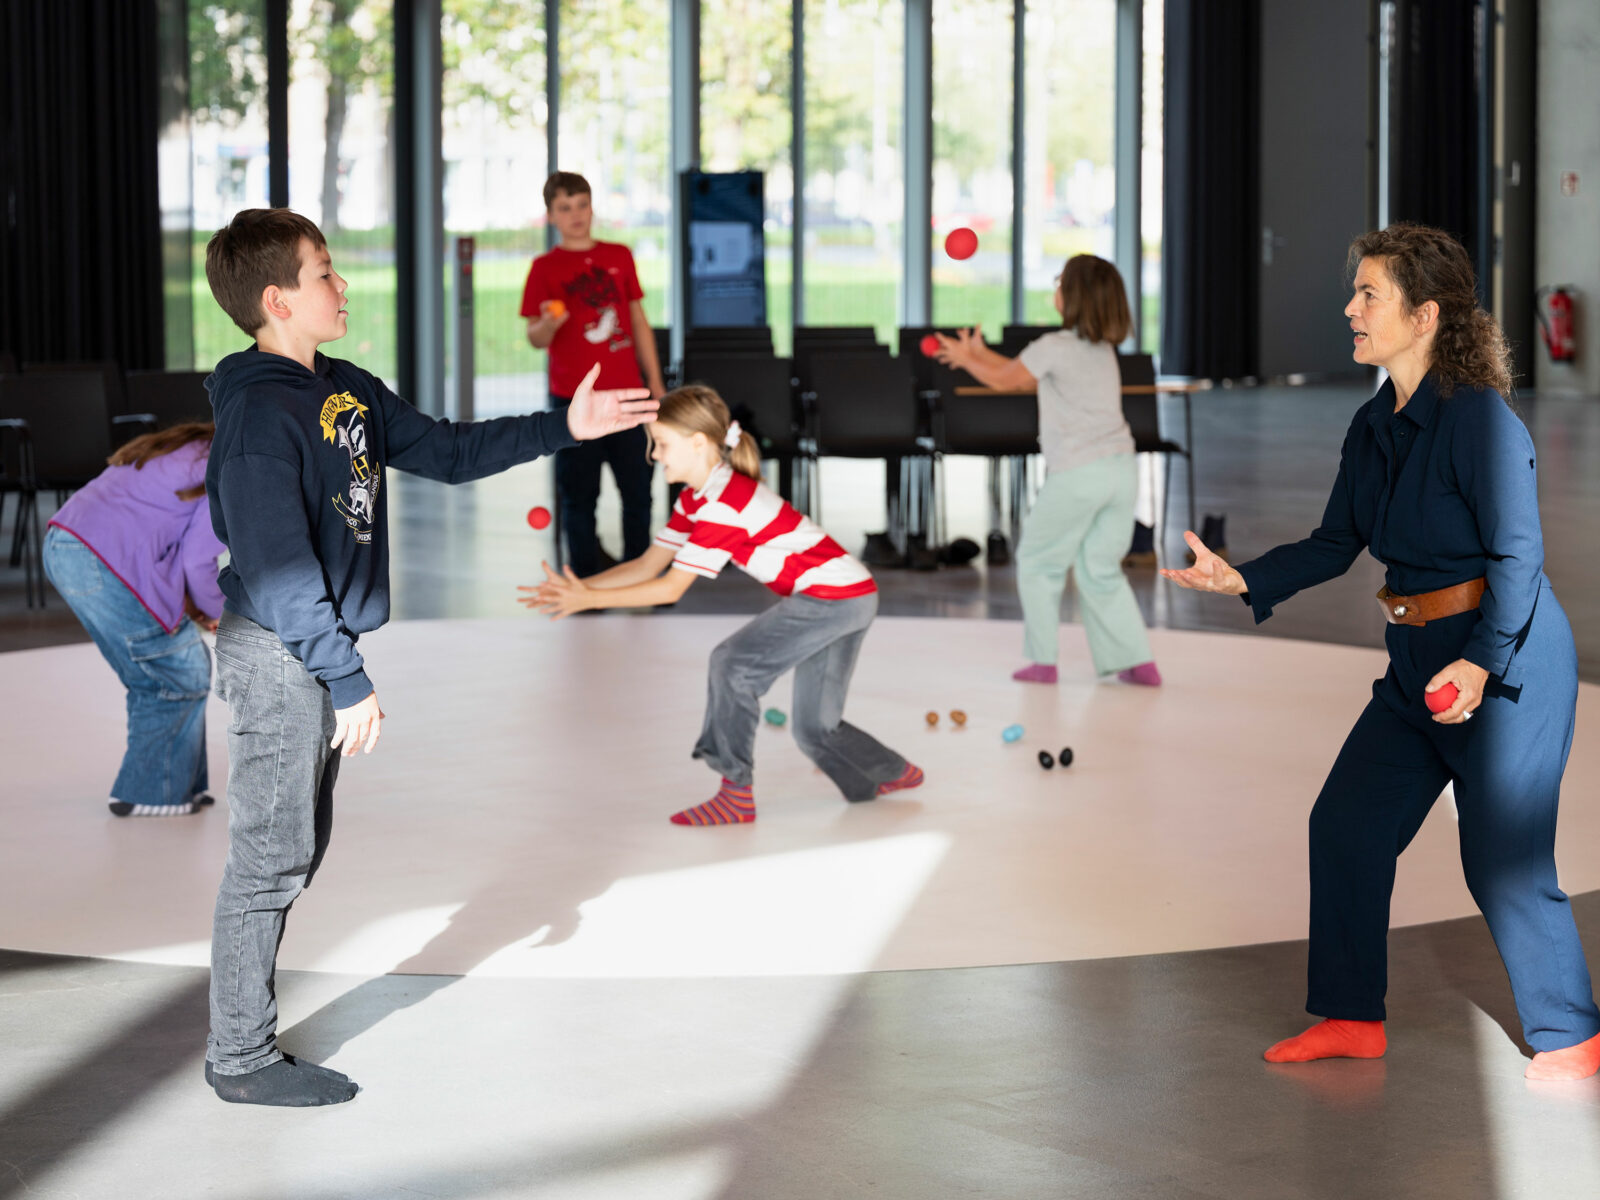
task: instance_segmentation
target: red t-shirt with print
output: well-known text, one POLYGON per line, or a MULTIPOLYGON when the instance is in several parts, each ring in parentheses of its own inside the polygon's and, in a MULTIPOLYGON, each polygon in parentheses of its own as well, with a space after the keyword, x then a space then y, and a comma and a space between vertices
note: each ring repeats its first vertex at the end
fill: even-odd
POLYGON ((629 305, 643 296, 632 255, 625 245, 596 241, 591 248, 577 252, 558 247, 534 259, 527 277, 520 313, 525 318, 539 315, 541 302, 559 299, 565 303, 569 318, 558 330, 549 348, 549 389, 552 396, 571 397, 593 364, 602 364, 596 388, 614 389, 644 386, 635 351, 629 305))

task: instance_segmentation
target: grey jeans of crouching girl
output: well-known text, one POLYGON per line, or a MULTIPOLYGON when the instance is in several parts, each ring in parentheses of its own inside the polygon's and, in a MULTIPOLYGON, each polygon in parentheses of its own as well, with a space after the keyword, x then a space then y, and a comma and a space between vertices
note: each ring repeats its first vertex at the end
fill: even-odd
POLYGON ((711 654, 704 726, 693 753, 734 783, 748 786, 752 782, 754 742, 760 716, 760 698, 783 672, 794 669, 794 689, 790 727, 798 745, 835 783, 848 801, 871 800, 879 784, 898 778, 906 770, 906 759, 842 718, 847 691, 865 634, 876 613, 879 597, 874 593, 849 599, 826 600, 800 594, 787 596, 718 645, 711 654))

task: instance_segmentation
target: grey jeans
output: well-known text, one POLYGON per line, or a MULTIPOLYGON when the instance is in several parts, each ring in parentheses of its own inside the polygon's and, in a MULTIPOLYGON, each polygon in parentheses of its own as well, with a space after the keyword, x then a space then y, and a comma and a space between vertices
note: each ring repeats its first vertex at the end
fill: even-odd
POLYGON ((329 746, 336 722, 329 693, 270 631, 230 611, 224 611, 216 638, 216 693, 229 705, 229 850, 214 914, 208 1057, 218 1075, 248 1074, 282 1059, 276 1040, 275 962, 288 910, 312 877, 325 852, 331 831, 333 790, 341 759, 329 746))
POLYGON ((783 672, 794 669, 793 711, 790 726, 800 748, 830 777, 849 801, 871 800, 879 784, 899 777, 907 767, 905 758, 842 719, 844 703, 861 644, 877 610, 878 598, 875 593, 845 600, 825 600, 803 595, 788 595, 714 648, 710 661, 707 708, 702 732, 693 753, 734 783, 748 786, 752 782, 754 742, 760 716, 760 698, 783 672))

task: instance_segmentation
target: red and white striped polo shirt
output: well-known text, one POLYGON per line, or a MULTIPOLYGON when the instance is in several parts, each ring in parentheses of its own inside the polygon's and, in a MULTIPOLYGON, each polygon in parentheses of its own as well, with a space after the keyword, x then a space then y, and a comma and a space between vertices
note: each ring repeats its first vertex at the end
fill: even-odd
POLYGON ((725 463, 717 466, 699 492, 682 489, 669 521, 653 541, 675 552, 674 566, 714 579, 730 560, 780 596, 800 593, 823 599, 845 599, 873 593, 877 588, 868 570, 817 525, 757 479, 738 473, 725 463))

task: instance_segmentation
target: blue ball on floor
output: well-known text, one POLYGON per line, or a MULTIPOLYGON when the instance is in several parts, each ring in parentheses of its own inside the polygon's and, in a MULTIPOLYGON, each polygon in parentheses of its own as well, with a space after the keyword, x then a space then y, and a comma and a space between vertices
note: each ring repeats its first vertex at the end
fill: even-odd
POLYGON ((768 708, 764 714, 764 718, 769 725, 776 727, 782 727, 786 722, 787 718, 784 712, 776 708, 768 708))
POLYGON ((1002 738, 1008 744, 1018 742, 1024 735, 1024 728, 1019 723, 1006 727, 1002 732, 1002 738))

